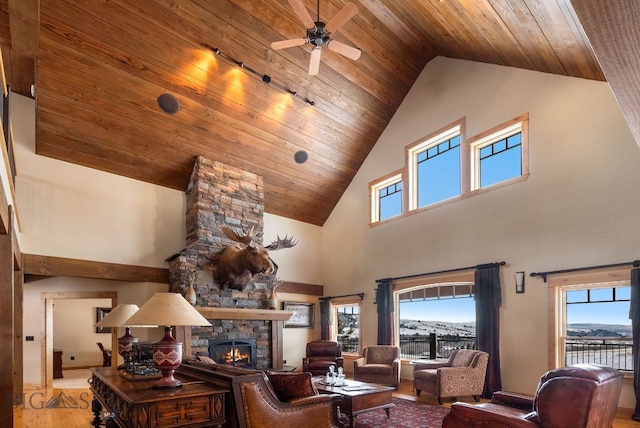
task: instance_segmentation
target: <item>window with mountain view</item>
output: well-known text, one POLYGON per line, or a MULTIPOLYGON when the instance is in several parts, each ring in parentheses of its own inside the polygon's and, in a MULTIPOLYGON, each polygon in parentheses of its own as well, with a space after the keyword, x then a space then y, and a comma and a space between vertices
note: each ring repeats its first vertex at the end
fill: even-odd
POLYGON ((563 290, 566 325, 565 334, 563 338, 564 364, 569 365, 579 363, 594 363, 605 364, 623 371, 633 371, 631 321, 629 317, 630 289, 628 284, 605 285, 580 288, 568 288, 563 290))
POLYGON ((453 350, 462 348, 471 349, 475 348, 475 302, 473 298, 473 284, 464 283, 432 285, 400 292, 398 296, 399 326, 399 344, 402 358, 414 360, 421 359, 447 358, 453 350))
POLYGON ((335 336, 334 340, 341 344, 343 353, 347 353, 360 354, 360 303, 349 303, 347 304, 335 304, 334 308, 335 336))

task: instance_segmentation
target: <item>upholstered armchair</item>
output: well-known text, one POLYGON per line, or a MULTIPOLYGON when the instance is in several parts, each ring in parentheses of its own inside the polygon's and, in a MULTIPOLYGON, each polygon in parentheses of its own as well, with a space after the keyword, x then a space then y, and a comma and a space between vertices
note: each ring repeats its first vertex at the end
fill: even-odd
POLYGON ((441 405, 443 398, 473 396, 477 402, 483 392, 488 361, 488 353, 480 351, 465 349, 454 350, 447 362, 415 362, 414 367, 414 386, 417 395, 424 391, 436 397, 441 405))
POLYGON ((457 402, 452 404, 451 411, 443 420, 443 428, 504 427, 539 428, 607 428, 612 426, 616 411, 623 380, 623 375, 617 370, 607 366, 594 364, 579 364, 572 366, 555 369, 544 374, 541 378, 534 397, 500 391, 495 393, 490 403, 472 404, 457 402))
POLYGON ((342 426, 338 419, 337 408, 337 402, 341 397, 337 394, 318 394, 313 384, 310 373, 258 373, 233 379, 232 385, 238 422, 238 428, 280 428, 288 426, 299 428, 336 428, 342 426))
POLYGON ((400 381, 400 348, 396 346, 386 345, 377 345, 363 348, 363 354, 361 358, 354 360, 354 380, 379 384, 396 387, 400 381))
POLYGON ((306 350, 306 357, 303 357, 302 366, 302 372, 311 372, 314 376, 325 375, 329 369, 329 365, 334 365, 336 369, 340 367, 343 367, 344 361, 342 354, 341 344, 337 342, 328 340, 320 340, 307 343, 306 350))

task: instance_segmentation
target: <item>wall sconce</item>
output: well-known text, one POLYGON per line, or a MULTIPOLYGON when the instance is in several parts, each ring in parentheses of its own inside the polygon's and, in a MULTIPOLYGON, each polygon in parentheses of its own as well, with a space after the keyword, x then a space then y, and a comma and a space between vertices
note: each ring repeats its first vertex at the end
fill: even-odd
POLYGON ((515 276, 516 294, 520 294, 525 292, 525 272, 521 271, 517 272, 515 272, 515 276))
POLYGON ((374 290, 371 290, 372 299, 374 304, 377 304, 377 289, 372 289, 374 290))

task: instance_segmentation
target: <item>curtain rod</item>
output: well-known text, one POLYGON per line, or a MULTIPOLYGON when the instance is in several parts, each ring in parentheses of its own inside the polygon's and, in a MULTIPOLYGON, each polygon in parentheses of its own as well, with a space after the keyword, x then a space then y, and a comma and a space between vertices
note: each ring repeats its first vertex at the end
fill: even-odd
POLYGON ((538 276, 542 277, 545 283, 547 282, 547 276, 553 274, 576 272, 595 269, 606 268, 619 267, 623 266, 632 265, 636 268, 640 267, 640 260, 636 260, 634 261, 604 265, 600 265, 583 267, 567 269, 551 271, 541 272, 531 272, 529 276, 534 277, 538 276))
POLYGON ((506 264, 505 260, 500 262, 496 262, 460 268, 451 269, 447 270, 437 271, 427 273, 408 275, 406 276, 377 279, 376 283, 386 282, 391 281, 405 279, 413 278, 430 275, 440 274, 445 273, 449 273, 474 269, 486 268, 491 267, 497 265, 501 266, 506 264))
POLYGON ((362 293, 357 293, 345 295, 335 296, 330 296, 320 297, 319 300, 330 300, 336 298, 349 297, 356 296, 360 297, 361 301, 364 297, 364 293, 360 292, 362 293))

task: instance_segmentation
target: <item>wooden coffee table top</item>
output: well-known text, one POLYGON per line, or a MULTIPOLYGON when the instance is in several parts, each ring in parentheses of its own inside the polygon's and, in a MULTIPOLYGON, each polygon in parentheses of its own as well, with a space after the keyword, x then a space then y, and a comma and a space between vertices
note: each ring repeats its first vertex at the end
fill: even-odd
POLYGON ((352 397, 395 390, 395 388, 388 386, 351 380, 346 380, 346 385, 342 386, 324 385, 324 377, 313 377, 314 385, 315 385, 319 392, 339 394, 345 396, 352 397))

